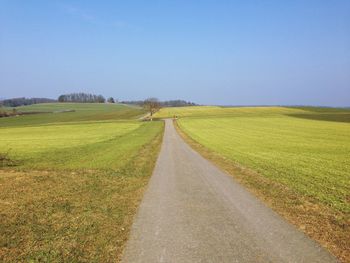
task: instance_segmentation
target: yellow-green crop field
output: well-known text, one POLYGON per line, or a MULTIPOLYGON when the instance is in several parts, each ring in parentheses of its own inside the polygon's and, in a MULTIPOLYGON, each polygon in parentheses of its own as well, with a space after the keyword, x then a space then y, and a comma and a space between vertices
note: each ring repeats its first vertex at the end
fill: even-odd
POLYGON ((174 107, 162 108, 158 113, 157 111, 156 117, 161 118, 169 118, 175 115, 181 118, 186 117, 204 117, 206 118, 211 117, 226 116, 230 117, 237 116, 255 116, 281 114, 305 113, 300 109, 295 108, 277 107, 230 107, 208 106, 190 106, 188 107, 174 107))
POLYGON ((162 109, 156 116, 160 118, 178 116, 177 125, 194 147, 228 171, 232 171, 233 175, 263 199, 268 201, 273 208, 285 215, 302 229, 328 247, 340 257, 349 259, 350 211, 350 109, 344 109, 264 107, 243 107, 237 108, 207 107, 170 108, 162 109), (251 172, 240 173, 246 170, 251 172))
POLYGON ((180 128, 192 138, 205 146, 242 165, 250 168, 277 182, 287 185, 292 189, 305 195, 310 196, 340 211, 350 212, 350 205, 348 201, 350 185, 350 125, 346 123, 340 123, 320 121, 316 121, 280 116, 274 117, 256 117, 192 119, 180 119, 179 124, 180 128))
POLYGON ((119 259, 129 231, 134 213, 141 198, 143 190, 152 172, 161 141, 163 128, 163 122, 142 122, 137 119, 145 113, 143 109, 115 104, 40 104, 17 108, 18 111, 29 112, 37 111, 42 113, 0 119, 0 154, 7 153, 12 162, 7 164, 3 162, 0 168, 0 262, 114 262, 119 259))

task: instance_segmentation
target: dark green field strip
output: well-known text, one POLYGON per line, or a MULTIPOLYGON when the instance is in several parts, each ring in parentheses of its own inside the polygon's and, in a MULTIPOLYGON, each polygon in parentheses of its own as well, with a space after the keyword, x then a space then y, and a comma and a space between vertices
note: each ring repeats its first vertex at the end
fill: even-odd
POLYGON ((306 106, 302 107, 303 106, 299 107, 289 107, 287 108, 296 109, 300 109, 308 112, 321 113, 350 113, 350 108, 348 107, 342 107, 338 108, 334 107, 318 107, 306 106))
POLYGON ((309 114, 289 114, 288 116, 313 120, 327 121, 340 122, 350 122, 350 113, 347 113, 341 112, 339 113, 327 113, 309 114))
POLYGON ((47 113, 31 115, 16 116, 3 118, 0 119, 0 127, 19 126, 30 126, 51 123, 67 122, 86 121, 114 120, 125 119, 135 119, 140 116, 144 115, 144 111, 131 109, 127 109, 120 112, 111 113, 109 112, 107 113, 91 114, 87 112, 74 112, 52 113, 47 113))
POLYGON ((65 104, 67 103, 57 104, 53 103, 51 104, 39 104, 22 107, 18 107, 18 111, 27 111, 52 112, 50 113, 33 114, 0 118, 0 127, 17 126, 30 126, 49 123, 84 121, 116 120, 125 119, 135 119, 145 114, 145 109, 117 104, 107 104, 71 103, 65 104), (67 112, 63 110, 74 110, 67 112))

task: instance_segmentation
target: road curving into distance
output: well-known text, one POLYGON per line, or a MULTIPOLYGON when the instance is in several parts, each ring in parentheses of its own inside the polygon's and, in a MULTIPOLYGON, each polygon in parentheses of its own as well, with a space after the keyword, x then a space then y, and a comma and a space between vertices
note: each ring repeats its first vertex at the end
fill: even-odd
POLYGON ((166 120, 165 132, 161 151, 154 171, 143 200, 134 221, 130 238, 125 249, 122 262, 126 263, 149 262, 231 262, 337 262, 337 260, 315 242, 299 231, 265 205, 234 180, 188 146, 177 133, 171 120, 166 120))

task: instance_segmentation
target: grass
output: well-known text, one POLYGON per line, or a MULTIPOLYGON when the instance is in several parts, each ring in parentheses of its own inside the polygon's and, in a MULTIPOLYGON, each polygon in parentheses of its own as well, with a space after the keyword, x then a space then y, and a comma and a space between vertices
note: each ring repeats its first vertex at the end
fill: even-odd
POLYGON ((164 109, 157 115, 163 117, 175 115, 182 117, 177 122, 180 131, 187 141, 205 156, 233 175, 243 184, 277 211, 302 230, 321 243, 342 260, 347 263, 350 259, 349 242, 350 227, 350 124, 339 120, 339 115, 349 114, 350 110, 342 109, 325 109, 264 107, 246 108, 195 107, 189 108, 164 109), (303 117, 310 115, 322 115, 322 122, 316 117, 311 119, 303 117))
POLYGON ((314 107, 300 107, 299 109, 306 111, 301 114, 299 113, 293 113, 289 116, 307 119, 320 120, 326 121, 343 122, 350 122, 350 108, 334 108, 314 107))
POLYGON ((4 167, 13 166, 17 165, 16 161, 12 159, 9 157, 9 153, 7 152, 3 152, 5 153, 0 153, 0 167, 4 167))
POLYGON ((217 151, 225 157, 250 168, 277 182, 287 185, 294 190, 314 198, 340 211, 350 212, 350 205, 347 201, 350 187, 350 162, 350 128, 348 124, 313 121, 284 117, 252 117, 246 118, 180 119, 179 126, 185 133, 211 150, 217 151))
POLYGON ((175 115, 180 118, 187 117, 206 117, 204 118, 223 116, 233 117, 244 116, 244 117, 251 116, 262 116, 280 114, 293 114, 302 113, 306 112, 302 109, 295 108, 275 107, 231 107, 209 106, 191 106, 187 107, 175 107, 163 108, 154 116, 157 118, 171 118, 175 115))
POLYGON ((2 152, 9 151, 9 158, 19 161, 16 167, 4 167, 0 169, 0 262, 115 262, 119 260, 131 226, 132 220, 154 166, 162 138, 163 122, 140 122, 134 119, 143 114, 143 110, 120 105, 88 104, 43 104, 29 106, 24 110, 50 111, 60 109, 58 113, 30 115, 0 119, 0 148, 2 152), (73 112, 62 112, 68 108, 76 110, 73 112))
POLYGON ((26 106, 16 107, 15 109, 20 112, 47 112, 40 114, 32 114, 18 117, 0 118, 0 127, 19 126, 27 125, 27 126, 44 124, 56 122, 92 121, 112 120, 129 119, 135 119, 145 114, 146 113, 144 109, 135 107, 131 107, 121 104, 109 104, 87 103, 44 103, 42 104, 37 104, 26 106))

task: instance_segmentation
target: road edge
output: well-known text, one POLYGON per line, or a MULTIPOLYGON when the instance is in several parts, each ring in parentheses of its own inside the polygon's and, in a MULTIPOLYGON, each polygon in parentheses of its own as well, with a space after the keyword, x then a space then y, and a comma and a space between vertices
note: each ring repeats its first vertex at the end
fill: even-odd
POLYGON ((335 215, 328 207, 317 204, 312 199, 299 195, 281 184, 272 181, 252 170, 227 159, 219 154, 208 149, 193 139, 182 130, 178 124, 177 120, 173 120, 174 126, 176 130, 186 143, 203 157, 212 162, 225 173, 231 176, 251 193, 290 223, 309 237, 317 242, 324 248, 342 262, 350 262, 350 240, 346 237, 350 236, 350 224, 344 225, 336 224, 338 217, 348 220, 344 214, 335 215))

